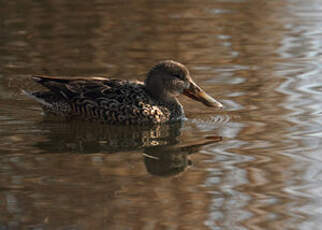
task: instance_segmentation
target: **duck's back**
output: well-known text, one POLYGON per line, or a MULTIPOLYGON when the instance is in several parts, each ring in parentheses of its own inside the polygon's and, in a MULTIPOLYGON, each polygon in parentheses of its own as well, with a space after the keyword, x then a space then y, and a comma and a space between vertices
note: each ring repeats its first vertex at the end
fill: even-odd
POLYGON ((168 108, 150 96, 146 90, 142 82, 122 80, 101 78, 100 77, 87 79, 87 78, 62 78, 37 76, 32 78, 49 89, 49 91, 42 92, 26 93, 42 104, 45 111, 51 113, 64 116, 68 118, 75 117, 79 117, 91 120, 96 120, 112 124, 130 124, 153 123, 161 123, 170 120, 171 114, 168 108))

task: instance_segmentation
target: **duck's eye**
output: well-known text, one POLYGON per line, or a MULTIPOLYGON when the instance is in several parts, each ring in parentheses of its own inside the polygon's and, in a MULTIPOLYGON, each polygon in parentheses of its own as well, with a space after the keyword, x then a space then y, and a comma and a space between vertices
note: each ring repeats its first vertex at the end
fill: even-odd
POLYGON ((178 74, 176 74, 172 75, 181 80, 183 80, 183 77, 182 76, 178 74))

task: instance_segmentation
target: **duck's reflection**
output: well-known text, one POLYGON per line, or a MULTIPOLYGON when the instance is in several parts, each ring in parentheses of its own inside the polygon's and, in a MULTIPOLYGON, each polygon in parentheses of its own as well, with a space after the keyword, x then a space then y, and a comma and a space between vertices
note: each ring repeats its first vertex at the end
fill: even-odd
POLYGON ((193 153, 197 152, 201 146, 209 144, 218 142, 222 140, 222 137, 217 136, 213 136, 206 139, 201 139, 196 143, 192 143, 184 145, 179 145, 181 144, 171 146, 167 145, 163 146, 146 147, 144 150, 144 161, 147 171, 151 174, 161 176, 168 176, 175 175, 185 170, 186 167, 192 164, 192 163, 188 156, 193 153))
POLYGON ((121 152, 138 151, 142 151, 143 155, 144 163, 148 172, 153 175, 166 176, 175 175, 185 170, 192 163, 188 156, 197 151, 202 146, 221 141, 221 137, 215 136, 201 139, 196 142, 187 144, 180 143, 179 139, 183 125, 183 122, 150 126, 110 126, 87 122, 79 121, 66 122, 48 121, 44 121, 41 125, 47 132, 46 140, 41 141, 35 144, 46 152, 55 153, 69 153, 67 152, 91 154, 92 153, 104 153, 109 154, 121 152))

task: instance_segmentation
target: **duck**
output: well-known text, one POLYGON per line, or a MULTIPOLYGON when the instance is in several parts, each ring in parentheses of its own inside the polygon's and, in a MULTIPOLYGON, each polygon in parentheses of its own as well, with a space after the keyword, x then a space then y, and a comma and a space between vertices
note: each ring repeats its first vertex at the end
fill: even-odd
POLYGON ((41 91, 31 92, 23 90, 24 94, 38 102, 42 107, 45 114, 51 114, 69 119, 78 118, 110 124, 123 124, 127 125, 156 124, 179 121, 185 119, 183 107, 178 100, 177 97, 182 94, 209 107, 224 108, 221 103, 209 95, 199 86, 193 81, 189 71, 184 65, 176 61, 170 60, 166 60, 158 63, 150 69, 146 76, 145 81, 113 79, 102 77, 65 77, 34 75, 32 79, 46 88, 46 91, 41 91))

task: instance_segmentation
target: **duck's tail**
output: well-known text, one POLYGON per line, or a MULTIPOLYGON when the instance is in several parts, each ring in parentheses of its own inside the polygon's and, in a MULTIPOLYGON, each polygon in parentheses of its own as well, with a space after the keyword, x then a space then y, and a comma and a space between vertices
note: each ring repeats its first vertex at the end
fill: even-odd
POLYGON ((36 101, 42 105, 47 107, 52 108, 53 106, 53 105, 45 100, 45 97, 43 97, 42 98, 41 93, 35 92, 37 93, 33 93, 23 90, 21 90, 23 94, 36 101))

